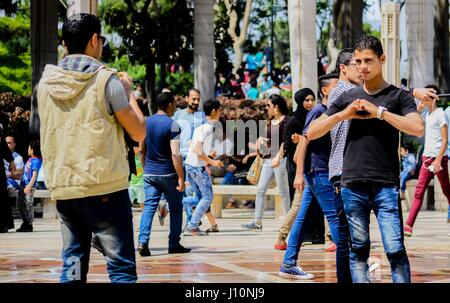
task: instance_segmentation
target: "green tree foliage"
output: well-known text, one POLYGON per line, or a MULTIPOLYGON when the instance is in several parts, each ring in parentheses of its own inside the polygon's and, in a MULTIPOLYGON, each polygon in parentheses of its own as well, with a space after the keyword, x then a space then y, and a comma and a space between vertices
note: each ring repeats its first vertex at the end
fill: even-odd
POLYGON ((289 47, 290 43, 289 38, 289 29, 287 11, 287 0, 273 0, 273 7, 272 5, 272 1, 262 0, 256 0, 254 6, 254 10, 251 17, 252 26, 257 34, 250 34, 249 40, 253 40, 255 44, 249 43, 247 45, 246 51, 249 51, 253 48, 257 51, 265 48, 271 46, 272 24, 272 13, 274 22, 273 26, 274 60, 274 68, 280 68, 285 63, 290 61, 290 56, 289 47))
POLYGON ((218 1, 215 6, 214 21, 214 32, 215 52, 216 70, 216 74, 221 73, 225 75, 229 74, 232 70, 233 66, 231 61, 230 61, 228 53, 232 51, 233 47, 233 42, 228 32, 229 24, 229 18, 226 7, 223 1, 218 1))
POLYGON ((144 65, 146 69, 145 78, 145 86, 153 112, 156 110, 153 100, 158 92, 165 86, 167 64, 176 62, 189 69, 188 61, 192 62, 192 55, 188 55, 192 52, 193 36, 193 13, 192 8, 188 6, 186 0, 141 0, 137 1, 125 0, 102 0, 99 11, 99 15, 105 22, 109 31, 117 33, 123 40, 119 53, 122 55, 127 54, 131 63, 144 65), (160 65, 159 83, 156 82, 156 73, 155 66, 160 65))
POLYGON ((332 18, 332 6, 328 0, 316 0, 317 19, 316 23, 319 29, 319 35, 320 33, 318 44, 318 50, 319 54, 327 54, 327 45, 330 35, 330 25, 332 18))
POLYGON ((31 23, 29 14, 25 8, 26 2, 22 3, 17 3, 17 10, 13 12, 9 11, 10 16, 0 17, 0 92, 10 92, 23 96, 31 94, 31 66, 30 43, 30 25, 31 23))
POLYGON ((366 35, 371 35, 376 37, 380 39, 381 39, 381 32, 378 30, 372 27, 373 26, 369 23, 364 23, 363 26, 363 33, 366 35))

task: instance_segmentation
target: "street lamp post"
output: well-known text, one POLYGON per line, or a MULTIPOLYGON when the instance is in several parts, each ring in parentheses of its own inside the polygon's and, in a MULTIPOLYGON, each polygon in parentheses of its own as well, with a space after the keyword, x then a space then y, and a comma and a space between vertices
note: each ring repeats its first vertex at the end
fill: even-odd
POLYGON ((270 65, 269 67, 270 71, 269 71, 271 74, 274 69, 274 14, 274 0, 271 0, 271 42, 270 61, 270 65))

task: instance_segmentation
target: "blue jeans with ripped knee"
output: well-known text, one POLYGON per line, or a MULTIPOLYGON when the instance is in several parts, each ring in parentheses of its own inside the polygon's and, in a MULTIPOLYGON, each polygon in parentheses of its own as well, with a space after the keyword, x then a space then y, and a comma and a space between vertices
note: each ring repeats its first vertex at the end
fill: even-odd
POLYGON ((379 185, 372 183, 362 185, 352 185, 349 187, 342 186, 342 198, 344 202, 344 209, 348 219, 351 243, 350 262, 350 267, 352 278, 354 283, 366 283, 370 282, 368 267, 367 263, 370 253, 370 239, 369 235, 370 215, 372 209, 373 209, 377 219, 382 238, 384 249, 390 263, 393 283, 411 283, 410 265, 404 245, 403 233, 401 215, 401 209, 399 206, 398 191, 398 187, 394 186, 379 185))

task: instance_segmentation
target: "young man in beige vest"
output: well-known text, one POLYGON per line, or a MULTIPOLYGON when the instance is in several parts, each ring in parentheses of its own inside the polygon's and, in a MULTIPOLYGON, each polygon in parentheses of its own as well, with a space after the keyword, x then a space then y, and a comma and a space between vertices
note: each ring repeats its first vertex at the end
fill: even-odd
POLYGON ((38 105, 41 124, 40 129, 42 153, 44 161, 45 181, 53 199, 57 200, 57 208, 60 217, 63 241, 63 267, 60 282, 85 282, 88 271, 92 232, 98 237, 102 246, 106 257, 109 276, 112 282, 131 283, 137 280, 133 234, 131 206, 127 190, 129 172, 124 134, 124 129, 134 141, 143 141, 145 137, 145 121, 134 98, 130 98, 131 86, 127 76, 119 80, 114 71, 107 68, 99 62, 105 38, 101 34, 101 22, 96 16, 87 14, 75 14, 65 20, 62 30, 63 41, 69 55, 59 62, 57 66, 47 64, 38 87, 38 105))

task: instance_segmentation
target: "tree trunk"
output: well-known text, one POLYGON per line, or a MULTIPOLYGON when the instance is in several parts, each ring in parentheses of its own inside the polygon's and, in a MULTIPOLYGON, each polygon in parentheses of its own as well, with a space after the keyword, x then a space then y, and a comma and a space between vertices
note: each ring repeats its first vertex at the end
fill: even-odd
POLYGON ((31 49, 32 71, 32 88, 33 92, 31 104, 30 133, 35 136, 39 136, 39 128, 40 126, 38 114, 36 94, 36 87, 41 77, 46 64, 56 64, 58 52, 57 51, 57 32, 58 12, 57 8, 58 0, 31 0, 31 49))
POLYGON ((444 92, 450 91, 450 62, 449 53, 449 0, 435 0, 435 16, 434 20, 435 34, 436 36, 434 40, 434 63, 435 69, 434 73, 435 77, 435 84, 444 92))
POLYGON ((57 27, 58 15, 57 6, 58 0, 33 0, 31 3, 31 42, 32 76, 32 87, 34 88, 38 83, 41 77, 46 64, 57 64, 57 27))
POLYGON ((167 70, 166 71, 167 66, 166 62, 162 62, 160 65, 160 79, 157 93, 161 93, 165 86, 166 82, 166 78, 167 70))
POLYGON ((425 85, 432 84, 434 80, 434 62, 433 57, 434 35, 434 26, 433 22, 434 6, 434 2, 427 0, 408 0, 405 4, 407 20, 407 32, 409 67, 409 71, 410 87, 424 87, 425 85))
POLYGON ((147 63, 146 64, 146 69, 145 86, 148 102, 148 106, 150 114, 151 115, 155 114, 157 112, 157 108, 155 100, 156 100, 155 81, 155 63, 153 59, 148 59, 147 63))
MULTIPOLYGON (((292 90, 293 94, 301 88, 309 88, 316 92, 317 90, 317 63, 316 30, 316 6, 315 2, 306 0, 289 0, 288 5, 289 30, 290 42, 291 63, 292 83, 292 90)), ((294 109, 297 103, 293 102, 294 109)))
POLYGON ((353 46, 357 39, 361 37, 363 33, 363 0, 335 0, 333 7, 333 21, 334 29, 332 35, 330 35, 335 41, 335 45, 339 48, 348 48, 353 46))
POLYGON ((214 69, 214 58, 215 54, 214 35, 214 2, 209 0, 198 0, 195 2, 194 23, 194 86, 200 90, 201 94, 201 105, 207 100, 215 97, 214 88, 215 84, 214 69))
POLYGON ((242 63, 243 59, 244 52, 243 51, 243 47, 242 47, 244 43, 238 41, 233 43, 234 56, 233 65, 233 73, 235 74, 239 68, 241 63, 242 63))
POLYGON ((240 22, 238 19, 238 17, 235 4, 230 3, 230 0, 224 0, 226 6, 228 10, 230 19, 228 32, 233 41, 234 57, 233 69, 233 73, 237 73, 236 72, 243 59, 243 52, 242 48, 247 38, 247 33, 250 20, 250 13, 252 6, 253 0, 246 0, 246 4, 244 14, 242 20, 243 24, 238 37, 236 29, 240 22))

